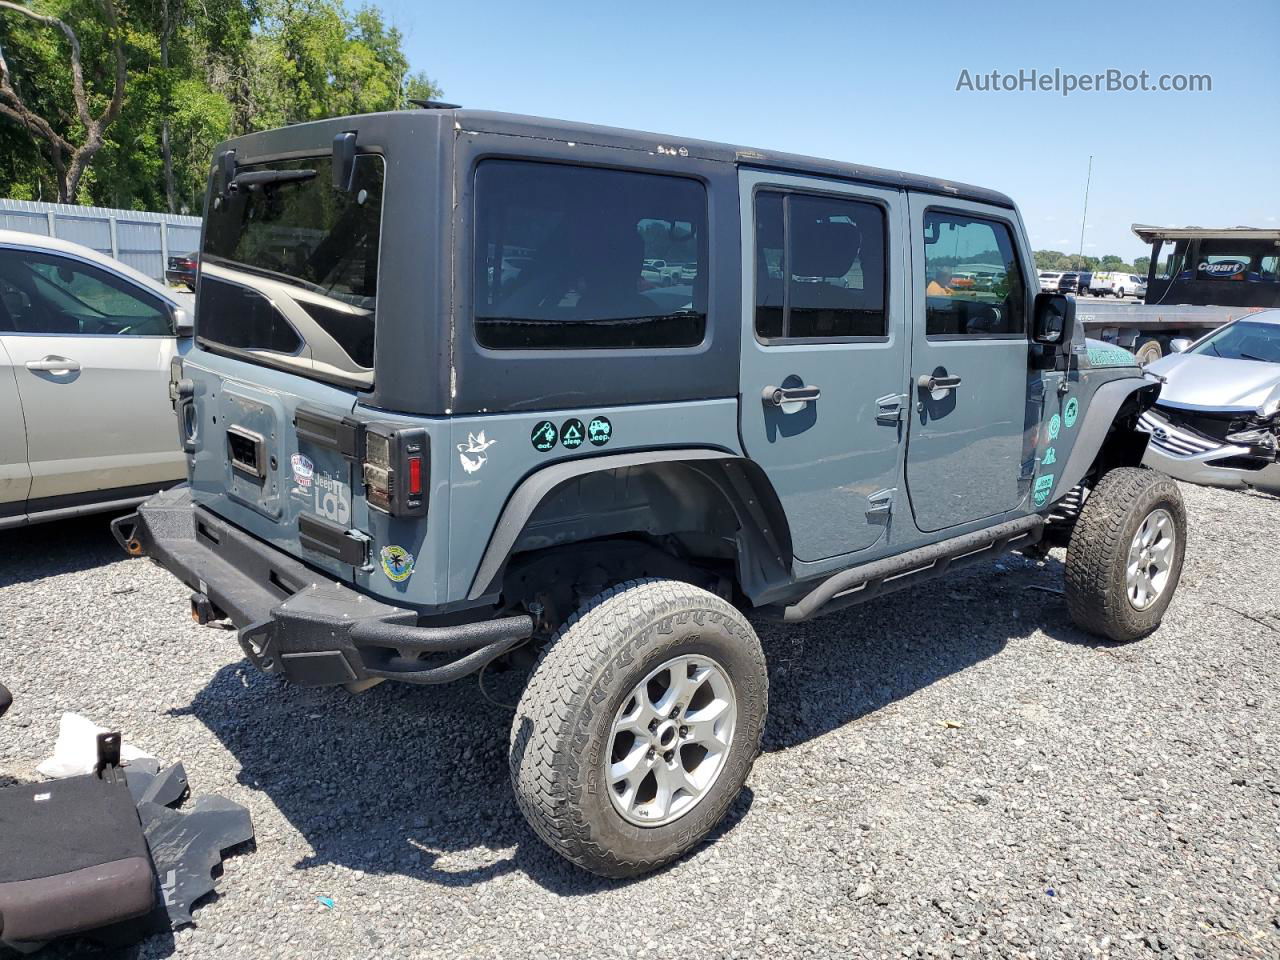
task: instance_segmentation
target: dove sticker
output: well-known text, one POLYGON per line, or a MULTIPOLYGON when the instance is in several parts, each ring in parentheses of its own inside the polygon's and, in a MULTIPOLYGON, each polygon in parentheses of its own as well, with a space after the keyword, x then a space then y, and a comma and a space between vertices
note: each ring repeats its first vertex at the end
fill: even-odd
POLYGON ((472 474, 480 470, 487 461, 486 450, 497 442, 496 440, 487 440, 484 431, 477 433, 469 433, 467 443, 456 444, 460 455, 460 463, 467 474, 472 474))

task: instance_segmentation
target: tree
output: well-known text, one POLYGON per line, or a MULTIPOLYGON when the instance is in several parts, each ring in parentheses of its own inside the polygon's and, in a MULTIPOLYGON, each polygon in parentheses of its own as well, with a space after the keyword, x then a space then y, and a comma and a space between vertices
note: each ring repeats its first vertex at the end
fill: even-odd
POLYGON ((200 212, 213 147, 224 139, 267 128, 343 114, 406 108, 409 98, 439 98, 441 90, 422 70, 413 70, 403 50, 403 36, 374 5, 350 11, 342 0, 35 0, 26 6, 17 0, 0 0, 0 117, 0 170, 0 196, 86 202, 125 208, 200 212))
POLYGON ((1136 258, 1133 262, 1133 269, 1135 273, 1145 277, 1149 271, 1151 261, 1149 256, 1143 256, 1136 258))
POLYGON ((19 14, 44 27, 61 31, 67 43, 71 92, 75 113, 75 123, 66 123, 59 119, 52 122, 28 104, 28 99, 16 86, 7 58, 0 46, 0 114, 22 126, 43 141, 56 175, 59 201, 70 202, 77 196, 81 180, 93 159, 104 144, 104 133, 120 114, 124 98, 126 79, 125 57, 118 28, 113 0, 101 0, 103 19, 113 62, 112 90, 107 104, 97 116, 93 115, 90 91, 86 88, 80 38, 68 21, 56 16, 42 14, 10 0, 0 0, 0 10, 19 14))

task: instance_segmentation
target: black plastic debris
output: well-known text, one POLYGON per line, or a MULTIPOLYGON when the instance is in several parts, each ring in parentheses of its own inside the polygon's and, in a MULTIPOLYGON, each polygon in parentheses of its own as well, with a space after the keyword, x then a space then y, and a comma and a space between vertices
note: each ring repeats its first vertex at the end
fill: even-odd
MULTIPOLYGON (((0 788, 0 944, 27 953, 52 940, 75 936, 119 948, 171 927, 192 923, 192 911, 198 901, 214 890, 223 855, 255 837, 249 812, 244 806, 217 795, 201 796, 185 810, 173 809, 190 795, 189 779, 181 762, 162 769, 156 760, 141 760, 124 767, 120 765, 120 734, 108 733, 99 735, 96 773, 0 788)), ((7 692, 0 686, 0 714, 7 705, 7 692)))

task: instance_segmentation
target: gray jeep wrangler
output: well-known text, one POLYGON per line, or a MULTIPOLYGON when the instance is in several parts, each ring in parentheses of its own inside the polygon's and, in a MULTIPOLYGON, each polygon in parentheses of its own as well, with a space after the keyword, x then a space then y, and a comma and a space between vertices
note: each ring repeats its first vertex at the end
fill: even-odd
POLYGON ((153 557, 191 587, 196 620, 230 619, 256 667, 304 686, 450 682, 495 662, 537 658, 511 727, 510 770, 518 803, 539 835, 568 859, 602 875, 633 875, 667 863, 705 838, 739 793, 759 748, 767 707, 766 659, 746 613, 793 623, 1012 551, 1067 542, 1066 601, 1080 626, 1117 642, 1155 630, 1179 581, 1186 513, 1174 482, 1139 467, 1147 437, 1134 424, 1160 390, 1125 351, 1082 338, 1070 297, 1042 293, 1015 203, 990 190, 879 169, 634 132, 428 104, 423 110, 322 121, 246 136, 219 146, 211 170, 200 259, 195 347, 173 367, 171 387, 190 483, 160 494, 114 526, 128 552, 153 557))

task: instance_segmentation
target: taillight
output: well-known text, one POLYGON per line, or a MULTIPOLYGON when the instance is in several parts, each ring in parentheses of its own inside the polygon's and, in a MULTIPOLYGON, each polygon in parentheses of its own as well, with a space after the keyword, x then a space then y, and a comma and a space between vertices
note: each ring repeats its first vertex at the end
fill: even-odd
POLYGON ((364 430, 364 452, 362 471, 366 499, 371 507, 396 516, 420 516, 426 513, 426 489, 429 479, 429 457, 426 431, 421 428, 397 428, 389 424, 367 423, 364 430))

